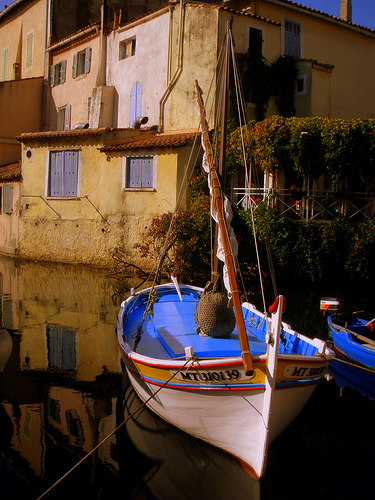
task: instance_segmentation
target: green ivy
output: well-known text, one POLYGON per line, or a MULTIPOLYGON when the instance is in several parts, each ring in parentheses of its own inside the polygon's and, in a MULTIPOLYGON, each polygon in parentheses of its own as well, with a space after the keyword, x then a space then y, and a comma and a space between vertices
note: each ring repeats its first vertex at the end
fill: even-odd
MULTIPOLYGON (((289 117, 295 115, 294 98, 296 76, 298 71, 296 67, 294 58, 287 56, 282 56, 273 63, 270 63, 262 56, 261 42, 257 49, 238 54, 237 58, 240 71, 244 96, 247 101, 256 104, 256 121, 264 120, 271 96, 275 96, 276 105, 281 116, 289 117)), ((258 36, 262 37, 259 31, 258 36)))
MULTIPOLYGON (((339 189, 346 189, 346 186, 356 186, 360 183, 367 183, 373 176, 375 169, 375 120, 351 120, 331 119, 318 117, 304 118, 274 116, 259 122, 250 122, 247 128, 249 137, 248 150, 248 157, 252 153, 255 164, 264 171, 268 171, 274 174, 277 169, 282 168, 293 173, 299 177, 310 175, 314 178, 324 175, 327 191, 333 192, 339 189)), ((227 148, 227 167, 231 173, 243 167, 242 150, 239 129, 228 135, 227 148)))

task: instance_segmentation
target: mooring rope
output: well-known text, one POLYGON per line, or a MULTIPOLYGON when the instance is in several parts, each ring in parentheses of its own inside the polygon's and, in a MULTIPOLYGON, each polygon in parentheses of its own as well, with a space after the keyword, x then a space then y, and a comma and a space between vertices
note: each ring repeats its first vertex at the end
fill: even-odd
POLYGON ((375 374, 375 370, 362 365, 360 365, 353 363, 349 361, 344 360, 340 358, 326 355, 325 356, 326 359, 330 359, 332 361, 338 361, 344 364, 370 372, 375 374))
POLYGON ((196 356, 188 358, 185 363, 161 386, 146 400, 129 416, 122 422, 109 434, 84 457, 67 472, 48 489, 40 496, 36 499, 38 500, 42 499, 67 477, 85 461, 101 446, 112 436, 125 424, 136 414, 152 399, 174 378, 176 374, 183 370, 189 362, 192 362, 196 360, 196 356))

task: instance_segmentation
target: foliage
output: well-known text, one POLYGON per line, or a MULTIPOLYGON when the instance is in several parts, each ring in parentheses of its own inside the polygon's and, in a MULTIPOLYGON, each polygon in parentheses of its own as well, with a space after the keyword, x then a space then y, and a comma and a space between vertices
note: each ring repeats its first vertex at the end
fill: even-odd
MULTIPOLYGON (((318 117, 310 118, 304 118, 272 116, 261 122, 250 122, 247 127, 249 139, 247 153, 251 150, 255 164, 264 171, 268 171, 275 174, 279 168, 288 171, 301 178, 308 175, 317 178, 324 175, 327 190, 333 192, 339 189, 343 190, 348 186, 354 187, 367 182, 373 175, 375 167, 375 120, 363 120, 355 119, 351 120, 331 119, 318 117)), ((243 166, 241 141, 239 128, 228 135, 227 168, 232 172, 243 166)))
MULTIPOLYGON (((375 145, 375 120, 343 120, 323 118, 288 118, 276 116, 260 122, 252 122, 244 132, 249 144, 248 161, 252 150, 252 158, 258 166, 273 173, 282 168, 301 178, 309 174, 313 177, 325 176, 327 187, 331 191, 348 186, 353 190, 361 182, 367 182, 374 177, 375 145)), ((327 224, 301 220, 295 221, 279 214, 263 201, 253 213, 262 261, 263 273, 268 269, 264 263, 268 256, 265 242, 268 241, 278 277, 300 277, 315 281, 329 279, 371 279, 375 277, 375 219, 359 222, 350 222, 340 215, 327 224)), ((204 283, 209 277, 211 252, 209 235, 210 231, 209 201, 206 176, 193 179, 191 183, 191 202, 188 210, 177 211, 168 249, 168 257, 165 261, 164 270, 170 273, 174 270, 182 281, 204 283)), ((251 212, 241 210, 236 213, 232 223, 239 241, 240 262, 246 279, 253 280, 257 265, 252 233, 251 212)), ((164 242, 172 215, 171 213, 155 218, 139 248, 146 255, 152 250, 154 242, 164 242)), ((239 128, 232 128, 227 139, 227 168, 233 172, 244 166, 239 128)))
POLYGON ((271 65, 271 93, 276 99, 276 105, 281 116, 288 117, 294 116, 296 112, 294 105, 295 81, 298 73, 295 63, 295 59, 289 56, 282 56, 271 65))
MULTIPOLYGON (((237 54, 237 58, 240 71, 244 96, 247 101, 256 104, 256 120, 261 121, 265 119, 266 112, 268 108, 268 104, 271 96, 275 97, 277 107, 278 111, 281 116, 289 117, 295 115, 294 101, 295 81, 297 74, 297 69, 295 63, 295 59, 289 56, 282 56, 271 64, 262 56, 261 40, 255 43, 256 47, 244 53, 237 54)), ((261 31, 256 35, 261 37, 261 31)))
MULTIPOLYGON (((364 222, 356 223, 351 222, 342 217, 338 217, 326 224, 320 224, 309 221, 295 221, 279 214, 265 204, 261 204, 254 212, 255 227, 260 250, 265 258, 265 238, 268 237, 272 255, 278 276, 284 276, 308 279, 312 281, 323 281, 327 279, 355 279, 359 280, 375 278, 375 262, 374 258, 375 238, 375 220, 371 219, 364 222)), ((252 233, 250 211, 243 211, 240 216, 246 222, 248 233, 252 233)))

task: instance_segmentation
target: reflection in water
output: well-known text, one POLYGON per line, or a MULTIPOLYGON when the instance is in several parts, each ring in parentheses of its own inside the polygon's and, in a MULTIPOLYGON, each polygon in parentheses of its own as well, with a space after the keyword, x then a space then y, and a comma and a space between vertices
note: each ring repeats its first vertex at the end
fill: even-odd
MULTIPOLYGON (((0 383, 0 499, 34 500, 58 480, 116 428, 126 411, 138 404, 134 392, 125 386, 121 392, 122 372, 115 333, 116 319, 120 301, 126 297, 127 289, 138 286, 136 281, 120 282, 108 278, 104 271, 72 266, 20 262, 0 257, 0 363, 7 357, 0 383), (1 328, 7 330, 9 336, 1 333, 1 328)), ((375 498, 373 479, 375 468, 375 432, 373 425, 375 402, 350 388, 341 389, 332 380, 319 386, 303 412, 270 447, 265 478, 259 483, 254 481, 226 454, 175 429, 145 410, 130 420, 69 476, 48 494, 47 499, 93 499, 116 498, 169 500, 215 498, 219 500, 245 499, 278 500, 375 498)), ((306 306, 311 305, 306 291, 306 306)), ((299 297, 305 292, 298 290, 299 297)))
POLYGON ((123 378, 121 396, 119 400, 119 421, 130 418, 118 433, 120 471, 123 475, 128 477, 129 498, 138 498, 137 494, 142 491, 146 498, 171 499, 213 499, 260 500, 260 483, 249 476, 239 464, 227 454, 177 429, 156 416, 146 408, 131 416, 142 404, 129 382, 126 373, 123 378))
MULTIPOLYGON (((0 462, 1 498, 36 498, 72 467, 114 429, 116 423, 115 406, 121 379, 121 370, 115 333, 118 304, 114 299, 113 285, 104 271, 72 266, 32 263, 0 258, 0 268, 2 289, 1 306, 1 326, 6 327, 9 333, 0 331, 0 372, 4 363, 3 378, 0 387, 1 400, 0 411, 0 462)), ((96 498, 98 490, 109 490, 116 485, 119 479, 115 450, 115 437, 112 437, 75 473, 51 493, 52 498, 66 497, 68 490, 71 498, 80 493, 96 498), (77 486, 77 473, 81 479, 77 486), (74 494, 70 491, 74 482, 74 494)))

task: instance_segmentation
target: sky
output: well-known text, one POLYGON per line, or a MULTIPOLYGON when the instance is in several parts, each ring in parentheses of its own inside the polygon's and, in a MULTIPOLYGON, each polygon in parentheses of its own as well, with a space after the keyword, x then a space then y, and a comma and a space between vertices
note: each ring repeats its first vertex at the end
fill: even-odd
MULTIPOLYGON (((352 0, 352 22, 359 25, 375 30, 375 4, 374 0, 352 0)), ((340 17, 340 6, 341 0, 298 0, 296 3, 327 13, 336 17, 340 17)), ((0 0, 0 12, 4 10, 4 6, 12 4, 12 0, 0 0)))

